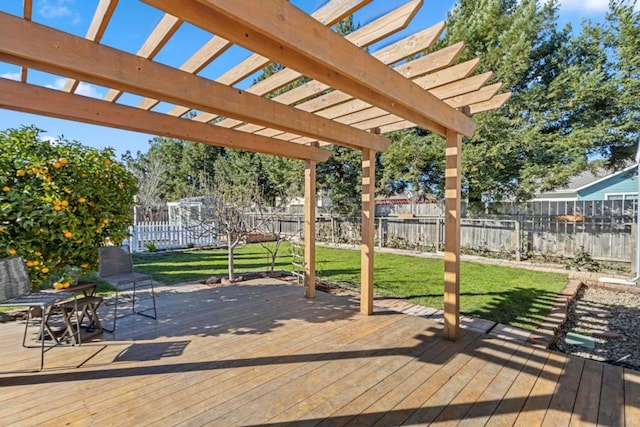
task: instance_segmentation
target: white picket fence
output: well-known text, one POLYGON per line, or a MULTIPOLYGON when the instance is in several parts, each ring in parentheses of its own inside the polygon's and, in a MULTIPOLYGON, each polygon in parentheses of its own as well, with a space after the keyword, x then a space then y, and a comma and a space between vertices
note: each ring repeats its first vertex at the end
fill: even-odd
POLYGON ((138 223, 131 227, 129 243, 132 252, 141 252, 148 251, 152 244, 156 250, 176 249, 180 248, 210 246, 217 246, 218 240, 216 236, 212 235, 200 236, 202 235, 195 236, 194 233, 187 228, 179 224, 174 224, 167 222, 147 222, 143 223, 138 223))

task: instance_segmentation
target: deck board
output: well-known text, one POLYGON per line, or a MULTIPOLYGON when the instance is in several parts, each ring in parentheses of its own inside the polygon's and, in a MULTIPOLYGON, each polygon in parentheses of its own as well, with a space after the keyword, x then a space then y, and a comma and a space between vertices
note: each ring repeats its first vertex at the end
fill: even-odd
MULTIPOLYGON (((39 350, 20 348, 23 323, 15 322, 0 325, 2 358, 0 365, 0 417, 3 425, 155 425, 208 425, 335 426, 423 424, 450 425, 566 425, 570 424, 640 425, 640 373, 622 368, 581 359, 494 338, 466 329, 457 343, 442 339, 442 325, 435 321, 379 308, 374 316, 360 315, 357 301, 318 292, 315 300, 304 299, 301 287, 270 279, 217 288, 200 285, 161 287, 158 297, 158 321, 134 315, 119 320, 116 334, 105 333, 101 339, 78 347, 56 347, 45 354, 45 371, 37 373, 15 372, 37 366, 39 350)), ((100 315, 106 317, 111 307, 103 306, 100 315)))

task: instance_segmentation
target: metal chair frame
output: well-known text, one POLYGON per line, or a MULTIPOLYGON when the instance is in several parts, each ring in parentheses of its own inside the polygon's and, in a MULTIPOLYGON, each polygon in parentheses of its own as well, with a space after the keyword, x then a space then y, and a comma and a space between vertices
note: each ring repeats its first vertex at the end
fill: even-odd
POLYGON ((117 319, 131 315, 136 314, 157 320, 157 311, 155 297, 154 281, 151 275, 134 272, 132 257, 127 245, 122 246, 104 246, 99 248, 99 271, 98 276, 116 290, 115 296, 113 316, 113 327, 110 329, 103 326, 104 330, 111 333, 115 332, 117 319), (150 286, 151 292, 151 297, 153 306, 145 309, 136 311, 136 293, 140 283, 149 282, 149 284, 143 286, 150 286), (120 292, 130 288, 126 285, 131 285, 132 294, 131 298, 132 302, 132 309, 130 313, 118 316, 118 308, 120 296, 120 292), (145 313, 153 309, 153 315, 145 313))
MULTIPOLYGON (((31 292, 30 282, 24 262, 20 257, 15 256, 0 259, 0 306, 28 307, 22 343, 23 348, 40 348, 41 352, 39 372, 44 368, 44 353, 62 343, 49 326, 48 321, 56 304, 71 298, 75 298, 75 292, 45 291, 31 292), (41 313, 39 339, 40 339, 40 346, 26 345, 28 325, 33 322, 32 311, 34 307, 40 308, 41 313), (45 345, 46 333, 50 335, 53 345, 45 345)), ((77 328, 79 332, 79 323, 77 328)))

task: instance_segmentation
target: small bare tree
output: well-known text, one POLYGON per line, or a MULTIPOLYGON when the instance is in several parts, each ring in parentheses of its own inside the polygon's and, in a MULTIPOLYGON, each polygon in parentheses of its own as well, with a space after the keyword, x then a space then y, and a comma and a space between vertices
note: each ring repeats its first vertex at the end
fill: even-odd
POLYGON ((213 236, 225 242, 228 252, 228 280, 235 280, 234 263, 234 252, 237 247, 246 243, 248 234, 257 230, 263 224, 260 222, 250 221, 250 213, 258 203, 257 192, 246 188, 236 188, 226 185, 210 186, 204 191, 205 195, 190 200, 197 201, 197 208, 194 208, 194 203, 180 210, 181 220, 189 235, 194 238, 209 237, 213 236))
POLYGON ((287 199, 278 199, 278 205, 274 207, 268 207, 263 204, 257 205, 256 209, 253 213, 254 222, 258 225, 257 230, 262 234, 263 238, 258 241, 268 254, 270 263, 270 271, 273 272, 280 247, 283 242, 290 241, 296 237, 300 237, 301 229, 296 225, 293 229, 290 225, 283 227, 283 220, 286 214, 287 199))
POLYGON ((159 189, 162 178, 167 170, 167 166, 158 159, 154 159, 143 164, 138 164, 131 170, 138 180, 137 204, 140 206, 144 220, 149 221, 153 219, 154 212, 161 203, 159 189))

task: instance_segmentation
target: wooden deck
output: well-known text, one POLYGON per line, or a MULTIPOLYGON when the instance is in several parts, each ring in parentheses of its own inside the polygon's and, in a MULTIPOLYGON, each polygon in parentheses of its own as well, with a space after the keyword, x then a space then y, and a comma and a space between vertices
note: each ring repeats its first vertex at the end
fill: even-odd
POLYGON ((159 321, 134 315, 120 320, 116 334, 103 334, 103 341, 53 349, 45 354, 45 371, 38 373, 5 373, 38 366, 38 350, 20 348, 22 323, 1 324, 0 399, 0 424, 5 425, 236 425, 383 425, 420 424, 459 425, 549 425, 640 425, 640 372, 533 348, 467 331, 456 344, 442 339, 442 326, 428 319, 380 310, 372 317, 359 315, 357 302, 319 292, 315 301, 302 298, 302 288, 267 279, 249 284, 216 288, 194 285, 164 287, 157 298, 159 321))

